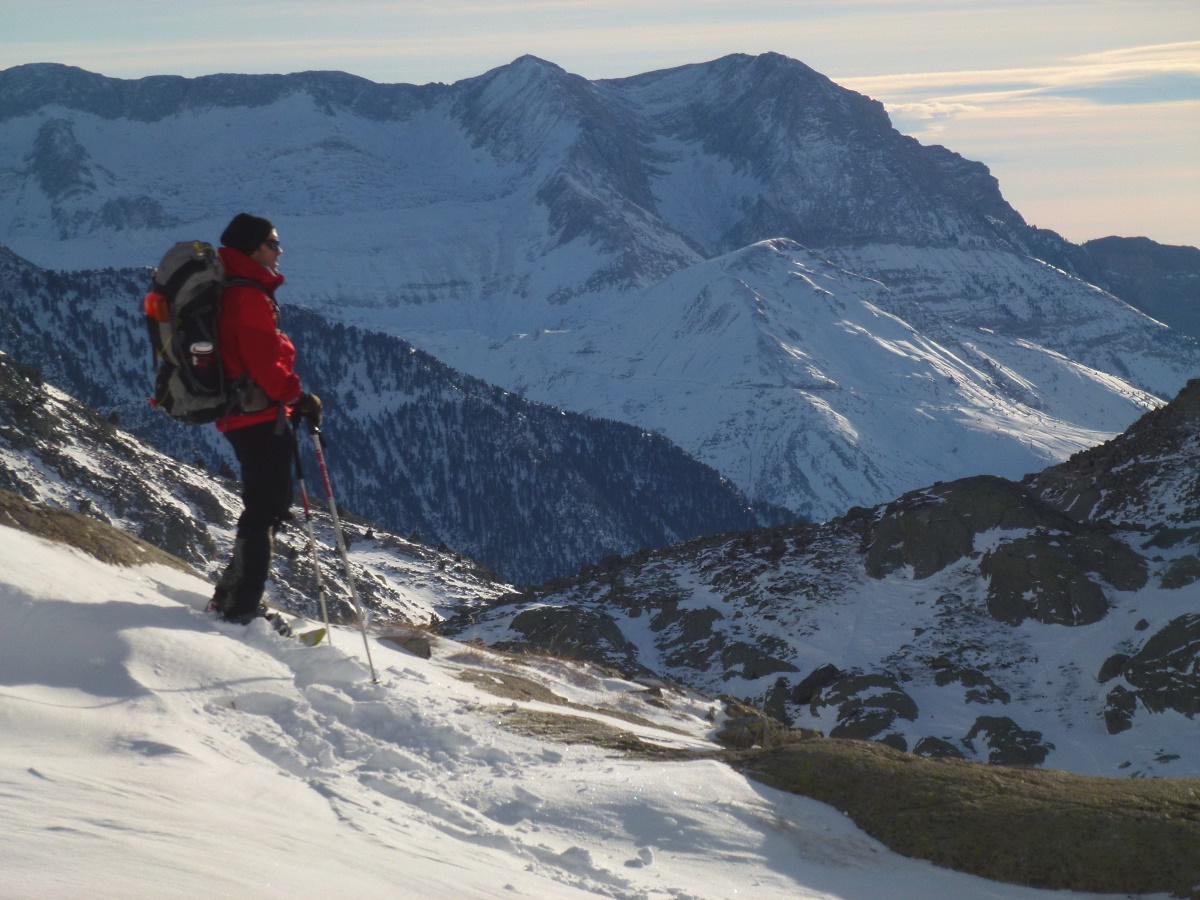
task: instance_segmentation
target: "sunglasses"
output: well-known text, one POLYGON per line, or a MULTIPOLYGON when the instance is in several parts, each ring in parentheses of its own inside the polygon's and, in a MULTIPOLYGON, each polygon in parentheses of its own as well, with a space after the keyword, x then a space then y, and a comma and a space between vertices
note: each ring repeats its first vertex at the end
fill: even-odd
POLYGON ((278 240, 268 239, 262 243, 271 250, 275 252, 279 252, 281 248, 281 244, 278 240))

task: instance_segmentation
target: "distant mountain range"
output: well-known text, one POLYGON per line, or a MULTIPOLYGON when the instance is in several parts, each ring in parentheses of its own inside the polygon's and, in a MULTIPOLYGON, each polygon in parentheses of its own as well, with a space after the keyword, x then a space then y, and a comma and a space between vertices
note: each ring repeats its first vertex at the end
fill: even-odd
POLYGON ((458 369, 533 400, 658 432, 729 479, 750 498, 784 505, 803 518, 825 519, 938 480, 988 473, 1016 478, 1107 438, 1174 393, 1200 366, 1189 317, 1200 275, 1196 251, 1117 239, 1077 246, 1022 221, 984 165, 896 133, 879 103, 842 88, 794 59, 743 55, 624 79, 590 82, 533 56, 453 85, 380 85, 340 73, 119 80, 51 64, 0 71, 0 240, 46 268, 100 268, 152 264, 172 240, 216 235, 232 213, 244 207, 273 217, 284 239, 285 300, 368 330, 395 333, 458 369))
POLYGON ((1195 338, 1200 338, 1200 248, 1162 245, 1143 237, 1134 238, 1106 237, 1089 241, 1082 246, 1083 253, 1071 254, 1087 280, 1099 285, 1133 306, 1174 329, 1195 338))

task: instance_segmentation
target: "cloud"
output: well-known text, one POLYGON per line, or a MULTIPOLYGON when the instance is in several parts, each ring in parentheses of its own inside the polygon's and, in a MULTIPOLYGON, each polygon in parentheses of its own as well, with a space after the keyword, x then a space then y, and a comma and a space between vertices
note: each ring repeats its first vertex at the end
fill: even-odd
POLYGON ((1200 40, 1120 49, 1072 57, 1057 65, 1021 68, 915 73, 840 79, 841 84, 885 102, 890 111, 916 117, 941 118, 958 115, 1010 117, 1014 115, 1066 115, 1084 106, 1163 103, 1200 99, 1200 40))

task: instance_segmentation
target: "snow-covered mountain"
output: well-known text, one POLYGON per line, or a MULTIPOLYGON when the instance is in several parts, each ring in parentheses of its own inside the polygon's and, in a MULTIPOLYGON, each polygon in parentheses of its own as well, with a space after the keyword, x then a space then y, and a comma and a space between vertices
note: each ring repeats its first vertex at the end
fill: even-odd
MULTIPOLYGON (((397 532, 448 545, 523 583, 570 573, 609 554, 665 544, 715 531, 739 529, 790 519, 784 510, 750 502, 730 483, 662 437, 618 422, 593 419, 539 405, 454 371, 399 339, 334 324, 311 310, 284 308, 285 326, 299 347, 305 383, 327 400, 328 461, 343 505, 397 532)), ((0 348, 39 368, 43 376, 119 420, 123 427, 186 462, 199 461, 216 471, 231 462, 229 448, 212 427, 190 428, 173 423, 147 405, 153 370, 139 307, 149 273, 131 270, 65 274, 41 271, 0 248, 0 348)))
POLYGON ((1192 750, 1200 701, 1200 380, 1194 380, 1168 405, 1145 415, 1124 434, 1018 483, 984 475, 935 484, 871 509, 858 508, 825 524, 787 526, 747 534, 704 539, 610 563, 571 581, 495 601, 490 612, 475 610, 452 631, 507 648, 549 648, 634 671, 653 671, 699 689, 749 699, 786 721, 834 736, 876 740, 921 755, 1051 767, 1104 776, 1198 776, 1200 767, 1192 750))
MULTIPOLYGON (((0 353, 0 734, 0 781, 6 797, 4 887, 25 896, 190 896, 205 890, 288 898, 297 892, 493 896, 730 897, 1040 897, 1048 895, 903 859, 885 849, 1018 884, 1106 892, 1177 890, 1196 881, 1195 780, 1099 779, 915 759, 864 743, 789 732, 744 708, 653 677, 636 679, 543 653, 509 656, 410 626, 452 615, 506 639, 517 633, 583 656, 634 640, 648 653, 614 659, 637 676, 659 646, 671 651, 658 662, 691 679, 725 665, 722 692, 775 676, 765 701, 781 716, 805 689, 830 732, 898 743, 919 697, 922 723, 954 724, 984 709, 964 744, 992 761, 1034 762, 1049 746, 1032 730, 1086 678, 1088 653, 1127 633, 1101 667, 1104 728, 1130 760, 1116 775, 1191 772, 1172 750, 1193 732, 1196 551, 1196 428, 1200 382, 1118 440, 1045 472, 1024 488, 992 478, 941 486, 839 523, 709 541, 704 565, 689 574, 671 560, 695 558, 698 545, 593 567, 586 578, 637 609, 617 627, 586 597, 564 611, 551 594, 496 630, 514 589, 465 559, 354 521, 346 523, 357 585, 370 609, 375 684, 352 625, 333 628, 332 646, 306 648, 259 624, 226 626, 202 614, 212 584, 155 548, 168 547, 208 573, 227 550, 236 503, 228 483, 155 452, 0 353), (789 691, 778 666, 790 612, 773 599, 801 585, 800 644, 812 651, 852 636, 846 656, 868 665, 910 626, 915 656, 886 655, 868 672, 823 667, 789 691), (955 571, 968 591, 973 565, 990 568, 986 617, 966 608, 984 594, 938 595, 933 625, 923 607, 955 571), (722 592, 721 609, 757 631, 741 642, 710 607, 722 592), (845 533, 879 584, 871 607, 845 533), (1112 588, 1091 582, 1089 572, 1130 593, 1094 622, 1112 588), (996 624, 1025 616, 1041 624, 1007 632, 996 624), (944 690, 931 709, 925 663, 944 690), (1047 568, 1067 585, 1029 581, 1047 568), (1089 633, 1063 641, 1065 619, 1089 633), (1105 840, 1079 844, 1078 835, 1100 828, 1105 840), (674 570, 690 596, 663 581, 674 570), (826 800, 830 807, 764 785, 826 800)), ((304 539, 292 529, 280 538, 271 597, 315 617, 315 596, 304 539)), ((1078 732, 1048 762, 1077 764, 1086 740, 1092 761, 1113 758, 1085 713, 1076 715, 1078 732)), ((336 622, 348 612, 325 515, 316 521, 336 622)), ((914 748, 923 755, 954 755, 954 744, 925 739, 914 748)))
MULTIPOLYGON (((460 559, 354 524, 350 530, 357 579, 377 615, 371 625, 372 664, 354 627, 335 624, 330 639, 314 648, 278 635, 261 620, 244 627, 220 623, 203 612, 212 584, 129 531, 192 552, 203 537, 224 546, 231 497, 224 486, 143 446, 0 355, 0 476, 36 503, 0 489, 0 784, 7 800, 0 835, 5 861, 2 893, 44 897, 250 895, 274 899, 303 895, 529 897, 707 898, 927 897, 1040 898, 1186 889, 1197 877, 1195 781, 1108 780, 906 758, 859 742, 775 732, 754 712, 657 679, 627 679, 607 669, 542 654, 514 656, 450 640, 403 623, 474 605, 503 588, 460 559), (1103 840, 1078 842, 1099 828, 1103 840)), ((298 546, 285 534, 274 592, 293 605, 304 589, 294 581, 298 546)))
MULTIPOLYGON (((922 754, 1048 765, 1093 774, 1195 774, 1180 742, 1190 739, 1200 695, 1194 672, 1200 521, 1197 491, 1200 380, 1169 404, 1146 415, 1125 434, 1018 483, 987 476, 939 483, 872 510, 857 509, 824 525, 797 525, 695 541, 586 567, 578 579, 522 594, 462 557, 352 521, 347 525, 361 593, 381 621, 450 621, 450 632, 498 644, 560 651, 759 703, 779 718, 841 736, 878 739, 922 754)), ((237 505, 232 486, 142 446, 115 425, 43 382, 39 373, 0 354, 0 487, 118 525, 212 573, 227 550, 237 505)), ((313 614, 315 594, 300 531, 284 534, 274 593, 313 614)), ((336 561, 326 549, 328 582, 339 583, 336 561)), ((334 615, 349 613, 343 589, 334 615)), ((320 514, 325 548, 334 545, 320 514)))
POLYGON ((23 66, 0 73, 0 240, 45 267, 66 268, 146 265, 173 239, 216 236, 233 211, 246 208, 271 216, 283 234, 288 298, 349 322, 396 333, 461 370, 560 408, 618 419, 665 435, 756 498, 820 519, 942 479, 987 473, 1017 478, 1110 436, 1174 392, 1200 367, 1198 347, 1069 272, 1101 271, 1084 249, 1022 222, 984 166, 896 133, 878 104, 783 56, 727 58, 621 80, 589 82, 532 56, 455 85, 379 85, 338 73, 117 80, 59 66, 23 66))

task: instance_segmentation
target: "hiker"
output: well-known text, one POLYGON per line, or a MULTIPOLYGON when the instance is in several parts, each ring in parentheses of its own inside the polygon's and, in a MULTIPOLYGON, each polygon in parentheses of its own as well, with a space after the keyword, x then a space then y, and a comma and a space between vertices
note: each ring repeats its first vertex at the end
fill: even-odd
POLYGON ((231 444, 241 467, 243 510, 239 518, 231 560, 218 581, 211 606, 226 620, 243 624, 267 613, 261 602, 270 565, 274 532, 291 516, 294 437, 289 419, 305 419, 319 426, 322 410, 319 397, 302 391, 300 379, 294 371, 295 347, 279 327, 279 308, 274 293, 285 282, 277 267, 283 252, 275 226, 265 218, 239 212, 222 233, 219 254, 230 283, 223 295, 218 334, 226 377, 233 382, 247 374, 253 383, 243 394, 239 410, 216 420, 217 427, 231 444))

